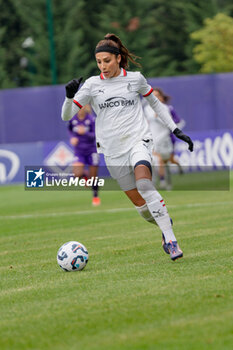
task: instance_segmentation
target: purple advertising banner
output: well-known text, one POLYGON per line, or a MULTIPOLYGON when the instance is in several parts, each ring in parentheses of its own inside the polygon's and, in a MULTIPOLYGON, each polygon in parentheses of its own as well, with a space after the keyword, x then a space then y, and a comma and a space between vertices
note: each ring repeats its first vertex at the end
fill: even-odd
POLYGON ((204 170, 207 166, 210 170, 214 170, 228 167, 233 170, 233 130, 220 130, 216 131, 212 130, 207 132, 206 131, 189 133, 194 143, 194 150, 192 153, 187 150, 187 145, 183 142, 179 140, 179 141, 175 143, 175 152, 176 156, 179 160, 180 164, 184 166, 190 171, 199 171, 204 170))
MULTIPOLYGON (((24 168, 27 166, 39 165, 51 166, 59 172, 64 170, 73 162, 73 150, 67 142, 59 141, 61 142, 52 141, 50 142, 41 142, 17 144, 4 144, 0 146, 0 185, 14 183, 24 182, 24 168)), ((194 150, 191 154, 188 150, 187 144, 177 139, 175 146, 175 154, 182 166, 190 172, 203 171, 208 167, 208 171, 228 167, 233 170, 233 130, 220 130, 215 131, 190 132, 189 134, 194 142, 194 150)), ((108 176, 109 174, 105 166, 103 154, 101 155, 100 166, 100 176, 108 176)))
MULTIPOLYGON (((44 142, 68 139, 67 124, 61 120, 61 109, 65 96, 65 90, 64 85, 58 85, 56 86, 50 86, 12 89, 0 90, 0 144, 19 143, 42 141, 44 142)), ((154 87, 159 87, 163 89, 165 93, 171 96, 170 104, 173 105, 179 116, 186 121, 185 131, 197 131, 202 130, 207 132, 211 130, 233 129, 233 109, 232 105, 233 97, 233 73, 223 73, 221 74, 208 74, 174 77, 152 78, 148 78, 148 82, 154 87)))

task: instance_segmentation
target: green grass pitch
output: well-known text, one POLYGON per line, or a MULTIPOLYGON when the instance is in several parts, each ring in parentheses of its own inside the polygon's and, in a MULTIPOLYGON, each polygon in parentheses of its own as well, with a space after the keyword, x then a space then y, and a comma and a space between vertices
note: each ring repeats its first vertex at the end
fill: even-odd
POLYGON ((233 339, 233 194, 231 182, 231 191, 181 191, 161 192, 174 222, 174 230, 184 254, 184 258, 174 262, 163 251, 161 245, 161 234, 158 228, 144 221, 138 214, 123 193, 119 191, 101 191, 102 206, 96 208, 91 207, 91 191, 63 191, 43 192, 25 191, 23 185, 0 187, 0 350, 32 349, 37 350, 150 350, 154 349, 183 350, 217 350, 232 349, 233 339), (81 241, 89 250, 89 263, 83 271, 68 273, 61 270, 56 261, 57 250, 64 243, 71 240, 81 241))

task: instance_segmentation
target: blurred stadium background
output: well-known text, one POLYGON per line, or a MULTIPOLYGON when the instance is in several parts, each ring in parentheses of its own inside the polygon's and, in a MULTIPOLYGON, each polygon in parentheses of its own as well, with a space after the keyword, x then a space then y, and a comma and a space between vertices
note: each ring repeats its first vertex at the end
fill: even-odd
POLYGON ((174 0, 167 2, 162 0, 134 1, 99 1, 97 12, 95 1, 68 1, 64 4, 56 0, 35 1, 32 12, 28 0, 22 1, 1 1, 1 11, 0 18, 2 30, 0 34, 1 51, 0 72, 0 185, 24 181, 24 166, 49 163, 63 166, 71 161, 72 151, 69 145, 66 125, 60 118, 61 108, 64 98, 64 84, 75 76, 83 76, 87 78, 92 74, 98 74, 93 53, 95 45, 107 32, 113 32, 119 35, 130 50, 142 58, 142 71, 153 86, 159 86, 172 97, 171 103, 186 122, 185 131, 195 140, 195 149, 193 154, 189 153, 181 142, 177 144, 176 152, 182 164, 199 170, 206 165, 213 169, 217 167, 233 167, 233 52, 232 48, 233 18, 233 8, 232 1, 192 1, 174 0))
MULTIPOLYGON (((233 169, 233 0, 97 0, 0 0, 0 253, 0 348, 4 350, 24 350, 28 349, 65 350, 144 350, 231 350, 233 345, 232 250, 232 178, 230 191, 218 191, 220 182, 214 169, 233 169), (174 222, 174 228, 184 253, 183 259, 173 263, 161 248, 161 234, 158 228, 144 222, 121 191, 101 191, 101 207, 91 208, 91 191, 24 191, 24 167, 48 164, 63 168, 72 160, 73 153, 68 141, 67 127, 60 116, 65 93, 64 84, 75 77, 98 74, 93 52, 96 43, 108 32, 116 33, 131 51, 141 57, 142 72, 153 86, 161 87, 172 98, 171 103, 181 118, 186 121, 185 132, 191 136, 195 144, 194 153, 189 153, 184 143, 177 142, 176 155, 188 170, 198 171, 197 185, 210 182, 211 175, 204 179, 202 170, 208 167, 214 180, 212 191, 168 191, 162 193, 174 222), (87 246, 90 256, 88 266, 81 273, 63 273, 56 263, 57 249, 68 240, 78 240, 87 246)), ((187 189, 197 189, 195 183, 187 189)), ((187 175, 180 180, 185 184, 187 175)))

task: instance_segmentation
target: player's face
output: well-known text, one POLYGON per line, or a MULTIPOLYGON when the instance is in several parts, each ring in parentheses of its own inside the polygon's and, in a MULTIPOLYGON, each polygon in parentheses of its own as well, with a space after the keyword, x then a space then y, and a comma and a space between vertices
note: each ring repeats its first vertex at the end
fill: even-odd
POLYGON ((100 52, 96 54, 96 59, 98 67, 104 75, 106 79, 115 77, 119 75, 121 71, 120 66, 121 57, 120 55, 116 56, 117 55, 113 54, 106 52, 100 52))

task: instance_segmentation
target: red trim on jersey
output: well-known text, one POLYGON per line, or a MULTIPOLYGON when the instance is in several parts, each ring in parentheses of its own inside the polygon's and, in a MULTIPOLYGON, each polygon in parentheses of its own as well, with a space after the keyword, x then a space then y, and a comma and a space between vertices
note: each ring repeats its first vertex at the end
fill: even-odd
POLYGON ((123 76, 126 76, 127 74, 126 70, 123 68, 123 76))
POLYGON ((143 97, 147 97, 148 96, 153 92, 153 88, 151 88, 147 94, 143 95, 143 97))
POLYGON ((103 81, 104 79, 103 72, 102 74, 101 72, 100 77, 103 81))
POLYGON ((80 104, 80 103, 75 100, 72 101, 80 108, 84 107, 80 104))

